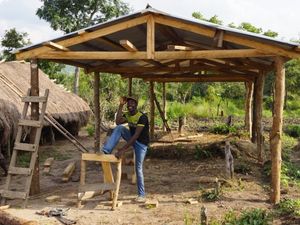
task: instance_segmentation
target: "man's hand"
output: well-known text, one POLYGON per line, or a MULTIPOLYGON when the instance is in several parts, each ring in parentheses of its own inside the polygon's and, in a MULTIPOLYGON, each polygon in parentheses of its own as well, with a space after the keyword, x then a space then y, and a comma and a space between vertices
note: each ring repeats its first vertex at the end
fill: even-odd
POLYGON ((122 105, 122 106, 126 104, 127 102, 127 98, 125 96, 121 96, 123 97, 120 97, 120 105, 122 105))

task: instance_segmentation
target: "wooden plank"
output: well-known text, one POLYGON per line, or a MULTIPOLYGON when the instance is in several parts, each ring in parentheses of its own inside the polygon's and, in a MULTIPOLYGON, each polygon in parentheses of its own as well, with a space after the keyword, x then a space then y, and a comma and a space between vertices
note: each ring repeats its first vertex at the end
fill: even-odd
POLYGON ((71 50, 63 46, 53 42, 49 41, 47 42, 46 42, 42 45, 47 46, 55 50, 67 51, 71 50))
POLYGON ((23 151, 27 151, 34 152, 36 150, 37 146, 35 144, 19 143, 15 142, 14 149, 23 151))
POLYGON ((0 193, 2 197, 12 199, 25 199, 27 195, 26 192, 13 191, 5 190, 0 190, 0 193))
POLYGON ((93 161, 106 162, 110 162, 115 163, 120 162, 120 159, 116 158, 113 154, 103 154, 87 153, 82 153, 82 160, 89 161, 93 161))
POLYGON ((231 58, 252 57, 265 57, 272 56, 275 54, 271 54, 263 53, 262 51, 254 49, 235 49, 233 50, 209 50, 181 51, 156 51, 154 55, 154 59, 158 60, 173 59, 191 59, 210 58, 231 58))
POLYGON ((42 103, 47 101, 47 98, 44 96, 23 96, 22 98, 21 96, 21 101, 24 102, 29 102, 42 103))
POLYGON ((69 181, 70 178, 75 170, 75 167, 76 163, 74 162, 69 163, 68 165, 65 169, 63 173, 62 181, 66 182, 69 181))
POLYGON ((49 52, 39 55, 40 60, 41 59, 74 59, 72 60, 80 59, 89 60, 96 59, 101 60, 99 59, 108 60, 122 60, 127 59, 125 60, 132 59, 146 59, 147 57, 146 52, 142 51, 138 52, 121 52, 117 51, 113 52, 99 51, 77 51, 61 52, 49 51, 49 52))
POLYGON ((114 183, 97 183, 95 184, 90 184, 80 185, 78 191, 81 192, 96 191, 94 192, 99 191, 104 190, 102 191, 109 190, 115 190, 116 188, 116 184, 114 183))
POLYGON ((167 48, 169 51, 173 51, 177 50, 184 51, 189 51, 194 50, 194 48, 186 46, 178 45, 168 45, 167 48))
POLYGON ((31 174, 32 170, 30 168, 14 167, 9 167, 9 169, 8 173, 11 174, 21 175, 25 175, 27 176, 31 174))
POLYGON ((119 42, 121 46, 122 46, 130 52, 135 52, 139 50, 128 40, 120 40, 120 42, 119 42))
POLYGON ((112 210, 114 210, 116 208, 117 202, 120 186, 121 181, 122 167, 122 162, 121 160, 118 164, 117 162, 116 180, 116 184, 115 182, 116 188, 116 189, 114 193, 113 199, 112 210))
POLYGON ((52 163, 54 162, 54 158, 52 157, 48 158, 47 158, 44 163, 43 165, 44 167, 43 172, 45 173, 49 173, 51 168, 52 163))
MULTIPOLYGON (((131 20, 118 23, 98 30, 91 32, 85 32, 84 34, 80 35, 57 42, 60 45, 66 47, 72 46, 77 44, 98 38, 109 34, 136 26, 147 22, 148 15, 145 16, 142 16, 131 20)), ((35 58, 41 54, 48 52, 52 48, 45 46, 41 46, 43 47, 38 47, 31 50, 21 52, 16 54, 17 61, 18 60, 31 58, 35 58)))
POLYGON ((42 126, 42 122, 37 120, 27 120, 23 119, 25 120, 19 120, 19 121, 18 125, 20 126, 24 126, 35 127, 40 128, 42 126))
POLYGON ((151 14, 148 18, 147 23, 147 59, 154 59, 155 49, 155 23, 154 19, 152 15, 151 14))
POLYGON ((276 57, 276 71, 275 84, 276 90, 275 88, 274 105, 274 111, 272 128, 270 134, 270 147, 272 164, 271 171, 272 180, 271 183, 271 202, 275 204, 279 203, 280 199, 280 184, 281 168, 282 160, 281 155, 282 133, 283 108, 284 103, 285 83, 285 75, 284 60, 280 57, 276 57))

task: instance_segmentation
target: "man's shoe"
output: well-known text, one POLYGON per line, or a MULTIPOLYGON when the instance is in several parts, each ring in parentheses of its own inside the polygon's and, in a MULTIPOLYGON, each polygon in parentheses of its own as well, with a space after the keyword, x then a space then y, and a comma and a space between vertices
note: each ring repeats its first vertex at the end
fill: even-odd
POLYGON ((142 196, 139 196, 133 200, 136 202, 139 203, 145 203, 146 202, 146 198, 142 196))

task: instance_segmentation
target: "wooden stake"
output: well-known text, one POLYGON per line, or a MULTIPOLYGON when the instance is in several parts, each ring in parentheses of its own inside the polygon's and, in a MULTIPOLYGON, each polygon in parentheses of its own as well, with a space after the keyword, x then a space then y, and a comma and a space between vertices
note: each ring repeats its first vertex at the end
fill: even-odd
POLYGON ((95 121, 95 125, 94 144, 94 151, 97 152, 100 150, 100 99, 99 92, 100 94, 99 88, 100 80, 100 76, 99 72, 95 72, 94 75, 94 109, 95 121))
POLYGON ((253 82, 245 82, 246 92, 245 112, 245 125, 246 129, 249 133, 249 137, 251 140, 252 136, 252 110, 253 92, 253 82))
POLYGON ((271 189, 271 203, 277 204, 280 200, 280 181, 281 165, 282 161, 281 156, 281 144, 282 130, 283 108, 284 101, 285 85, 285 77, 284 60, 280 57, 275 58, 276 65, 275 63, 276 68, 275 89, 274 108, 274 112, 272 129, 270 135, 270 148, 271 152, 272 168, 271 172, 272 176, 271 189))
MULTIPOLYGON (((31 91, 30 95, 33 96, 39 96, 39 80, 38 67, 37 63, 38 63, 37 59, 33 59, 30 61, 31 77, 30 81, 31 87, 31 91)), ((32 195, 40 193, 40 189, 39 168, 39 157, 37 157, 37 158, 34 169, 31 184, 30 191, 30 195, 32 195)), ((39 103, 31 103, 31 119, 34 120, 39 120, 39 103)), ((32 128, 30 134, 30 143, 34 143, 35 142, 36 132, 36 128, 32 128)))
POLYGON ((154 138, 154 125, 155 113, 154 96, 154 82, 151 81, 149 86, 150 98, 150 139, 153 140, 154 138))

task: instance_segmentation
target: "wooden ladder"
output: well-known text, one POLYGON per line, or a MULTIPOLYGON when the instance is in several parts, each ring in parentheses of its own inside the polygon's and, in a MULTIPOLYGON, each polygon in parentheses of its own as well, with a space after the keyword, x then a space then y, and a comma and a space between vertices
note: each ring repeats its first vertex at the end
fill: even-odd
POLYGON ((82 199, 84 196, 85 192, 91 192, 89 191, 95 192, 102 191, 102 192, 106 191, 110 191, 110 196, 112 200, 112 211, 116 208, 121 179, 122 159, 117 159, 114 155, 110 154, 102 154, 86 153, 82 153, 81 168, 80 184, 78 192, 78 207, 80 207, 82 199), (103 171, 104 183, 92 184, 86 184, 85 180, 86 180, 86 161, 101 162, 103 171), (115 182, 114 179, 111 167, 111 163, 117 163, 116 180, 115 182))
POLYGON ((6 199, 23 199, 24 201, 23 207, 26 207, 28 199, 34 169, 35 165, 38 155, 38 151, 41 134, 47 103, 49 93, 49 89, 46 89, 44 96, 30 96, 30 88, 27 93, 27 96, 23 96, 21 99, 24 105, 21 117, 18 124, 18 128, 14 146, 12 155, 8 171, 8 175, 6 181, 6 183, 3 190, 0 190, 1 198, 2 196, 1 203, 3 206, 6 202, 6 199), (42 103, 41 111, 39 116, 39 120, 34 120, 26 119, 27 114, 30 103, 42 103), (26 182, 23 191, 15 191, 12 186, 12 178, 16 175, 21 175, 26 176, 26 182), (31 155, 29 167, 19 167, 17 164, 17 157, 19 151, 27 152, 31 155), (34 143, 26 143, 22 142, 22 132, 25 127, 36 129, 34 140, 34 143))

